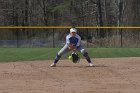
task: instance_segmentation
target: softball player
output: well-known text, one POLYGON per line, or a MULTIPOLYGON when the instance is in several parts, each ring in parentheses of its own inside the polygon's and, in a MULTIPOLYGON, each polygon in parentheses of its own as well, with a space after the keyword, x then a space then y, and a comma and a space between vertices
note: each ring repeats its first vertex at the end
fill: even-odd
POLYGON ((77 29, 73 28, 70 29, 70 34, 66 36, 66 43, 64 47, 58 52, 55 58, 53 63, 49 66, 54 67, 55 67, 57 63, 63 54, 72 50, 75 49, 80 52, 81 52, 84 57, 85 57, 89 64, 89 66, 91 66, 92 68, 93 65, 89 56, 88 55, 88 54, 85 50, 81 45, 81 38, 77 33, 77 29))

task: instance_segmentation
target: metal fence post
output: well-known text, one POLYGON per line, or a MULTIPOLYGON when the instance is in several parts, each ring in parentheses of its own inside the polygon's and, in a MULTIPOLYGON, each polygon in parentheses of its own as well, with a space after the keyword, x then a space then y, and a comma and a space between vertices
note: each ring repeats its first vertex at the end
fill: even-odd
POLYGON ((18 29, 18 28, 14 30, 16 30, 16 34, 17 42, 17 48, 19 48, 19 34, 18 29))
POLYGON ((54 38, 55 40, 54 35, 54 27, 53 29, 53 48, 55 48, 55 41, 54 38))
POLYGON ((121 49, 123 46, 122 35, 122 29, 120 29, 121 33, 121 49))
POLYGON ((88 44, 88 28, 86 29, 87 31, 87 49, 89 47, 88 44))

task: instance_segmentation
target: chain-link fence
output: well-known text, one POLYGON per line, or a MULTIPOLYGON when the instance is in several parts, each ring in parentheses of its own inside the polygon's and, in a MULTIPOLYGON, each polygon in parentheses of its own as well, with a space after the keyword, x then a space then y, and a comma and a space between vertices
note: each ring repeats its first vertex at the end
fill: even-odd
MULTIPOLYGON (((64 46, 65 42, 65 38, 68 33, 69 35, 69 29, 58 29, 54 28, 52 29, 0 29, 0 47, 38 47, 51 47, 55 48, 56 47, 60 47, 64 46)), ((81 36, 82 40, 82 44, 86 47, 91 47, 89 48, 96 47, 111 47, 115 48, 126 47, 133 47, 137 48, 140 47, 140 33, 138 30, 140 29, 136 29, 132 31, 130 30, 132 29, 104 29, 104 33, 99 29, 93 29, 87 28, 85 29, 78 29, 78 34, 81 36), (104 36, 101 36, 102 35, 104 36)))

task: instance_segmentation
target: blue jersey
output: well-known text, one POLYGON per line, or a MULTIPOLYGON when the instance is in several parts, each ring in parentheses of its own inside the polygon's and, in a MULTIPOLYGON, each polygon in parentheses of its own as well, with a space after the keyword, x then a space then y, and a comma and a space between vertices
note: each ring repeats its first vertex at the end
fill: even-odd
POLYGON ((73 38, 70 34, 66 36, 66 43, 69 44, 70 43, 74 45, 75 46, 80 46, 81 42, 81 37, 80 36, 76 34, 75 38, 74 36, 73 38))

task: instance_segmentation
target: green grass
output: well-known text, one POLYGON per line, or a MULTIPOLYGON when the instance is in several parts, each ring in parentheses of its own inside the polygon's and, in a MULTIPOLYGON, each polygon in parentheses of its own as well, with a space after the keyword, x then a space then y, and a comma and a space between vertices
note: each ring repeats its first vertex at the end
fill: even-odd
POLYGON ((93 48, 95 49, 90 48, 88 49, 87 50, 90 56, 92 56, 96 58, 107 58, 122 57, 140 57, 140 48, 93 48))
MULTIPOLYGON (((59 50, 61 48, 0 48, 0 62, 8 62, 19 61, 36 60, 46 60, 50 59, 48 60, 54 59, 54 58, 56 54, 59 50)), ((99 58, 104 58, 121 57, 140 57, 140 48, 89 48, 87 49, 86 49, 90 56, 90 57, 99 58)), ((70 53, 68 53, 61 58, 63 59, 67 58, 70 53)))

